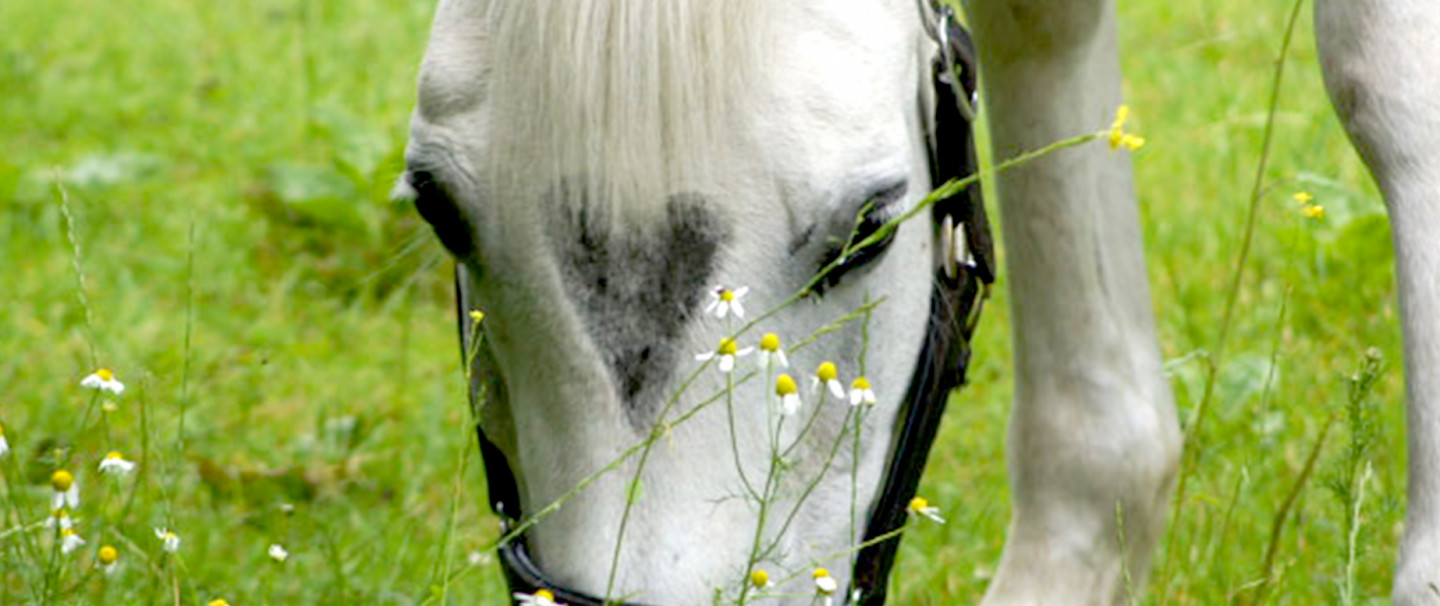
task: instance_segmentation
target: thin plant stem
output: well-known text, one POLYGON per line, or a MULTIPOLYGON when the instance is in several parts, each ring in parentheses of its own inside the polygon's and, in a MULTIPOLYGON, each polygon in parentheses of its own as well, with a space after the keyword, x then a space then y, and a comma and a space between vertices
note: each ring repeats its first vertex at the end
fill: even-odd
POLYGON ((1178 534, 1175 530, 1187 491, 1189 478, 1193 475, 1200 452, 1199 441, 1207 410, 1213 398, 1219 369, 1222 365, 1242 285, 1252 248, 1266 169, 1272 144, 1284 69, 1300 12, 1304 0, 1294 0, 1275 66, 1260 153, 1251 192, 1241 246, 1226 299, 1225 308, 1208 364, 1205 384, 1201 399, 1185 428, 1184 439, 1186 446, 1175 494, 1172 503, 1166 550, 1167 556, 1161 583, 1162 591, 1161 606, 1168 605, 1172 587, 1171 581, 1175 559, 1174 542, 1178 534))

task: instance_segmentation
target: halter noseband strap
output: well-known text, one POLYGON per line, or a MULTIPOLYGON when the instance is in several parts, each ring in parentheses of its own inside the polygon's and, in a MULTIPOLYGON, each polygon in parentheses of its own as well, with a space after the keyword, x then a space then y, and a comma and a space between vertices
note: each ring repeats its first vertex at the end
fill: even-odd
MULTIPOLYGON (((964 384, 971 354, 969 343, 996 272, 992 238, 978 182, 958 194, 935 204, 932 213, 941 243, 934 281, 927 335, 897 420, 897 434, 887 461, 885 482, 871 508, 864 539, 867 546, 855 558, 847 602, 860 606, 882 606, 886 598, 886 585, 899 544, 899 538, 878 539, 905 526, 909 501, 914 497, 951 391, 964 384)), ((933 68, 936 109, 931 147, 931 180, 935 185, 977 173, 972 123, 975 116, 976 63, 973 43, 948 6, 919 0, 928 34, 941 46, 933 68)), ((577 606, 614 606, 597 598, 566 589, 549 580, 530 558, 525 535, 498 546, 498 555, 510 591, 530 595, 542 589, 551 591, 559 603, 577 606)), ((477 423, 477 436, 484 464, 491 507, 500 519, 502 536, 523 518, 517 482, 504 455, 477 423)), ((463 362, 469 317, 459 298, 463 266, 456 265, 456 287, 463 362)), ((476 397, 475 384, 470 385, 472 399, 476 397)))

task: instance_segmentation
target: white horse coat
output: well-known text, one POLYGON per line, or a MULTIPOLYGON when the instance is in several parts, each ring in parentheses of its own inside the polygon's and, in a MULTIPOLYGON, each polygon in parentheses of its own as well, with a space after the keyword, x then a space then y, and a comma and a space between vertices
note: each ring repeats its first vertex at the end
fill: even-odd
MULTIPOLYGON (((806 281, 868 202, 896 215, 915 204, 930 188, 925 140, 930 62, 936 51, 915 0, 443 0, 423 66, 402 190, 408 190, 463 268, 463 301, 486 311, 480 381, 490 387, 480 418, 511 464, 527 511, 541 509, 669 419, 669 399, 703 353, 740 324, 703 313, 712 286, 750 287, 744 306, 753 314, 773 307, 806 281)), ((1141 583, 1163 524, 1179 461, 1180 433, 1157 346, 1128 156, 1096 143, 1060 152, 998 177, 1015 332, 1016 393, 1009 447, 1014 511, 1006 548, 985 604, 1118 604, 1125 599, 1124 573, 1141 583)), ((1321 1, 1316 11, 1327 81, 1342 117, 1384 190, 1394 218, 1411 411, 1410 508, 1395 594, 1398 604, 1420 604, 1440 575, 1440 270, 1440 53, 1412 52, 1440 33, 1440 9, 1418 0, 1321 1)), ((557 583, 591 594, 655 604, 696 604, 737 599, 755 543, 756 508, 743 491, 769 470, 768 429, 775 422, 762 378, 735 388, 733 447, 724 407, 710 407, 657 443, 635 486, 633 458, 528 532, 535 561, 557 583)), ((857 322, 825 336, 791 361, 802 384, 821 360, 834 360, 846 381, 863 370, 879 397, 856 458, 846 452, 803 503, 784 537, 770 519, 760 542, 775 546, 759 564, 772 571, 802 570, 818 556, 848 549, 879 483, 893 420, 924 334, 936 232, 922 220, 904 223, 882 256, 845 276, 816 303, 790 307, 740 338, 744 347, 770 331, 793 343, 860 305, 884 297, 869 318, 867 341, 857 322)), ((1122 100, 1113 5, 1108 0, 1007 0, 967 4, 982 63, 996 157, 1004 158, 1108 123, 1122 100)), ((849 429, 847 407, 830 399, 777 490, 777 508, 791 510, 828 444, 849 429)), ((727 386, 724 375, 705 371, 672 407, 690 411, 727 386)), ((776 592, 810 604, 808 575, 776 592)), ((848 581, 844 564, 830 567, 842 589, 848 581)), ((781 441, 798 436, 799 422, 783 426, 781 441)), ((802 385, 805 407, 820 404, 802 385)))

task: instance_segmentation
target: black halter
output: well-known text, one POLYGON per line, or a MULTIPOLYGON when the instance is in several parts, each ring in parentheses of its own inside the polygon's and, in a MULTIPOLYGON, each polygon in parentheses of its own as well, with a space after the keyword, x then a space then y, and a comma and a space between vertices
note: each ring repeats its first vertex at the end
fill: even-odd
MULTIPOLYGON (((969 342, 995 274, 993 244, 978 182, 953 197, 934 204, 932 213, 942 244, 964 239, 959 251, 941 250, 935 273, 926 339, 897 419, 898 431, 889 454, 884 485, 872 505, 864 538, 867 544, 903 527, 951 391, 964 384, 971 352, 969 342)), ((933 7, 938 17, 933 34, 942 49, 933 66, 936 113, 930 138, 932 182, 936 185, 977 172, 972 124, 976 86, 975 51, 972 41, 948 7, 933 7)), ((560 603, 577 606, 608 606, 603 600, 562 588, 549 580, 530 559, 525 535, 498 546, 499 559, 510 591, 531 594, 543 588, 552 592, 560 603)), ((486 472, 491 508, 501 520, 502 536, 523 519, 517 482, 504 455, 477 423, 477 435, 486 472)), ((856 557, 847 601, 863 606, 881 606, 886 598, 886 584, 900 540, 899 536, 867 546, 856 557)), ((461 267, 456 267, 456 282, 462 361, 470 318, 460 298, 461 267)))

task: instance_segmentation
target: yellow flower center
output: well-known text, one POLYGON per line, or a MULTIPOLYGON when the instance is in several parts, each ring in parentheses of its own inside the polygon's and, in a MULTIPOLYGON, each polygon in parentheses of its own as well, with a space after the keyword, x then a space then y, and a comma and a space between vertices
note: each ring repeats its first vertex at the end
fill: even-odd
POLYGON ((774 333, 765 333, 760 342, 760 348, 765 351, 772 352, 778 351, 781 345, 779 337, 774 333))
POLYGON ((725 338, 720 341, 717 351, 721 356, 732 356, 737 355, 738 347, 734 340, 727 338, 725 338))
POLYGON ((75 530, 72 528, 63 528, 60 532, 60 536, 65 537, 72 536, 76 534, 75 530))
POLYGON ((178 535, 173 531, 167 530, 165 532, 162 540, 169 541, 178 539, 178 535))
POLYGON ((1314 198, 1310 192, 1306 191, 1299 191, 1292 195, 1292 199, 1297 203, 1303 205, 1309 204, 1314 198))
POLYGON ((1306 217, 1312 219, 1322 219, 1325 215, 1325 210, 1323 206, 1319 205, 1313 205, 1305 207, 1302 211, 1302 214, 1306 217))
POLYGON ((0 437, 3 437, 4 433, 4 429, 3 424, 0 424, 0 437))
POLYGON ((836 366, 831 362, 822 362, 818 368, 816 374, 819 379, 827 382, 836 379, 838 372, 836 366))
POLYGON ((750 578, 753 585, 757 587, 763 587, 769 584, 769 576, 767 572, 762 569, 756 569, 751 573, 750 578))
POLYGON ((111 370, 104 368, 96 370, 95 374, 100 378, 105 381, 109 381, 113 380, 114 376, 111 370))
POLYGON ((114 547, 107 545, 102 547, 98 551, 98 560, 103 565, 110 565, 115 563, 118 559, 118 552, 114 547))
POLYGON ((533 595, 537 598, 542 598, 553 601, 555 598, 554 593, 546 589, 541 589, 536 591, 533 595))
POLYGON ((910 501, 909 508, 912 511, 919 512, 929 507, 928 500, 920 496, 916 496, 910 501))
POLYGON ((852 384, 852 388, 860 390, 867 390, 871 388, 871 387, 867 379, 863 377, 857 377, 852 384))
POLYGON ((230 603, 226 599, 222 598, 217 598, 208 602, 207 606, 230 606, 230 603))
POLYGON ((481 322, 485 318, 486 314, 482 311, 478 310, 472 310, 469 314, 473 321, 477 323, 481 322))
POLYGON ((780 374, 776 381, 776 393, 781 396, 791 395, 797 393, 797 387, 795 382, 791 376, 787 374, 780 374))
POLYGON ((720 300, 726 302, 733 302, 735 296, 733 291, 726 289, 720 291, 719 298, 720 300))
POLYGON ((110 451, 104 456, 108 460, 119 460, 123 458, 121 453, 118 451, 110 451))
POLYGON ((58 492, 67 492, 73 485, 74 479, 72 474, 65 470, 57 470, 52 474, 51 481, 53 488, 58 492))
POLYGON ((58 520, 68 517, 68 509, 62 507, 53 511, 52 512, 52 517, 58 520))
POLYGON ((821 567, 815 569, 812 575, 813 579, 819 579, 823 578, 830 577, 829 571, 825 568, 821 567))

